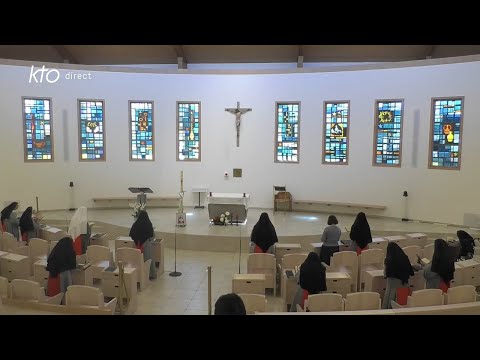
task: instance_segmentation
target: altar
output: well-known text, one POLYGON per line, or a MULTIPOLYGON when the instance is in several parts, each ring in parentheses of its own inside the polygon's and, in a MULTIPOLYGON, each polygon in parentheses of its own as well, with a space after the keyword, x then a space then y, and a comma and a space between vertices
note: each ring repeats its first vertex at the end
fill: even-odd
POLYGON ((228 212, 231 214, 232 221, 236 223, 238 215, 238 220, 241 224, 246 221, 249 203, 250 195, 245 193, 209 193, 209 196, 207 197, 208 205, 209 219, 212 219, 228 212))

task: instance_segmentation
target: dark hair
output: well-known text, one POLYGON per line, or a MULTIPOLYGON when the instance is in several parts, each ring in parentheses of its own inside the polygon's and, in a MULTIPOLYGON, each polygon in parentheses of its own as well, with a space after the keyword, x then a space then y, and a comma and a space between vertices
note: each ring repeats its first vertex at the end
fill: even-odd
POLYGON ((334 224, 334 225, 338 224, 338 220, 337 219, 334 215, 330 215, 328 218, 327 224, 330 225, 334 224))
POLYGON ((234 293, 231 293, 220 296, 215 303, 215 310, 214 315, 246 315, 246 311, 245 306, 241 297, 234 293))

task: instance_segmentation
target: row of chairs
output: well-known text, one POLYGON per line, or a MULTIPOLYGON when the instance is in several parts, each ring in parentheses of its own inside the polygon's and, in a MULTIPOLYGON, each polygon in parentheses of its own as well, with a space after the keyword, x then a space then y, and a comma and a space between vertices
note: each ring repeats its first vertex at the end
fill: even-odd
MULTIPOLYGON (((32 275, 34 270, 34 263, 42 259, 46 259, 57 242, 49 242, 45 240, 37 238, 30 239, 28 246, 19 246, 20 242, 16 240, 12 234, 5 232, 1 234, 0 242, 2 251, 27 256, 30 258, 30 275, 32 275)), ((85 256, 80 256, 76 261, 92 263, 93 269, 93 278, 101 279, 101 272, 113 263, 113 255, 108 247, 96 245, 90 245, 87 249, 85 256)), ((150 264, 143 262, 143 256, 139 250, 131 248, 121 248, 117 250, 117 261, 124 261, 124 263, 140 269, 140 284, 142 290, 148 285, 149 281, 148 271, 150 264)))
POLYGON ((46 296, 45 289, 38 282, 22 279, 15 279, 10 282, 5 277, 0 277, 0 296, 1 298, 31 302, 44 303, 56 305, 60 305, 64 297, 66 306, 84 307, 83 306, 101 309, 108 309, 114 313, 117 301, 117 297, 105 303, 103 294, 100 289, 94 287, 79 285, 72 285, 68 287, 66 293, 60 293, 52 297, 46 296))
MULTIPOLYGON (((344 298, 339 294, 329 294, 329 293, 309 295, 305 302, 304 309, 297 305, 297 311, 323 312, 336 311, 348 311, 377 310, 381 309, 381 302, 380 295, 375 292, 360 292, 358 293, 350 293, 344 298)), ((470 285, 464 285, 455 288, 451 288, 445 294, 439 289, 427 289, 415 291, 408 296, 406 305, 402 306, 393 301, 392 308, 411 307, 418 307, 455 304, 473 302, 477 301, 478 295, 475 290, 475 287, 470 285)))
MULTIPOLYGON (((335 253, 332 258, 330 266, 325 264, 328 272, 346 272, 352 277, 351 291, 352 293, 363 289, 364 283, 364 278, 366 271, 377 270, 383 270, 384 266, 385 252, 381 249, 370 249, 364 251, 359 255, 351 251, 344 251, 335 253)), ((282 270, 287 269, 293 269, 303 263, 307 257, 307 253, 296 253, 284 255, 277 268, 276 263, 275 256, 270 254, 255 253, 257 254, 249 254, 247 262, 247 273, 256 274, 254 273, 266 275, 265 288, 272 288, 276 296, 276 286, 277 272, 282 275, 282 270)), ((412 264, 417 262, 418 257, 423 258, 431 259, 433 255, 433 244, 424 246, 423 250, 420 246, 409 246, 402 248, 412 264)))

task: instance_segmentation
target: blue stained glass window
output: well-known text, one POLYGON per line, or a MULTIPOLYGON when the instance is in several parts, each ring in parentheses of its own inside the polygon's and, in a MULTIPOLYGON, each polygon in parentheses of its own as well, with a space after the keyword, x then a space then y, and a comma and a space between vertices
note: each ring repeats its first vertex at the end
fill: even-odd
POLYGON ((431 137, 430 162, 430 167, 437 168, 456 169, 460 169, 461 147, 461 129, 463 110, 463 98, 446 98, 444 99, 433 99, 433 115, 432 113, 433 123, 431 137))
POLYGON ((324 148, 323 163, 342 164, 348 164, 348 138, 349 134, 348 130, 349 124, 349 102, 325 102, 325 116, 324 139, 324 148))
POLYGON ((53 130, 52 126, 51 101, 50 99, 43 99, 23 98, 24 127, 25 135, 25 160, 30 161, 45 160, 50 161, 54 160, 53 155, 53 141, 52 136, 53 130))
POLYGON ((276 162, 299 162, 299 150, 298 146, 299 138, 300 104, 301 103, 277 103, 276 114, 277 112, 276 121, 277 134, 276 141, 276 162))
POLYGON ((376 101, 376 107, 375 124, 376 128, 375 135, 376 137, 374 161, 374 165, 378 165, 401 166, 401 145, 402 143, 401 134, 403 114, 403 101, 399 100, 385 101, 376 101))
POLYGON ((177 126, 177 138, 178 142, 177 157, 178 160, 200 160, 200 103, 197 102, 193 103, 178 103, 177 108, 177 117, 178 121, 177 126))
POLYGON ((104 102, 97 100, 79 100, 80 134, 80 160, 84 161, 93 160, 105 160, 104 126, 104 102))
POLYGON ((131 147, 130 160, 153 160, 154 158, 153 120, 153 102, 136 102, 130 101, 130 139, 131 147))

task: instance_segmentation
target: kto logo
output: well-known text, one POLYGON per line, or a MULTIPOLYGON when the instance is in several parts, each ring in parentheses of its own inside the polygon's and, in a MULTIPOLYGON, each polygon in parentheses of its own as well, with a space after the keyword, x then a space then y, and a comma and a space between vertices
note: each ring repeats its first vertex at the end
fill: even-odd
MULTIPOLYGON (((59 80, 61 76, 59 70, 55 69, 51 69, 47 68, 44 65, 40 68, 36 68, 32 65, 29 78, 29 83, 37 83, 35 84, 43 83, 45 79, 45 81, 51 84, 55 83, 59 80)), ((80 72, 74 72, 70 71, 65 73, 64 80, 91 80, 92 76, 90 72, 86 73, 80 72)))
POLYGON ((30 82, 31 84, 33 79, 34 83, 42 83, 44 79, 49 83, 55 83, 59 80, 60 76, 60 72, 58 70, 54 69, 49 69, 44 66, 35 70, 35 69, 34 65, 33 67, 32 65, 29 80, 29 84, 30 82))

